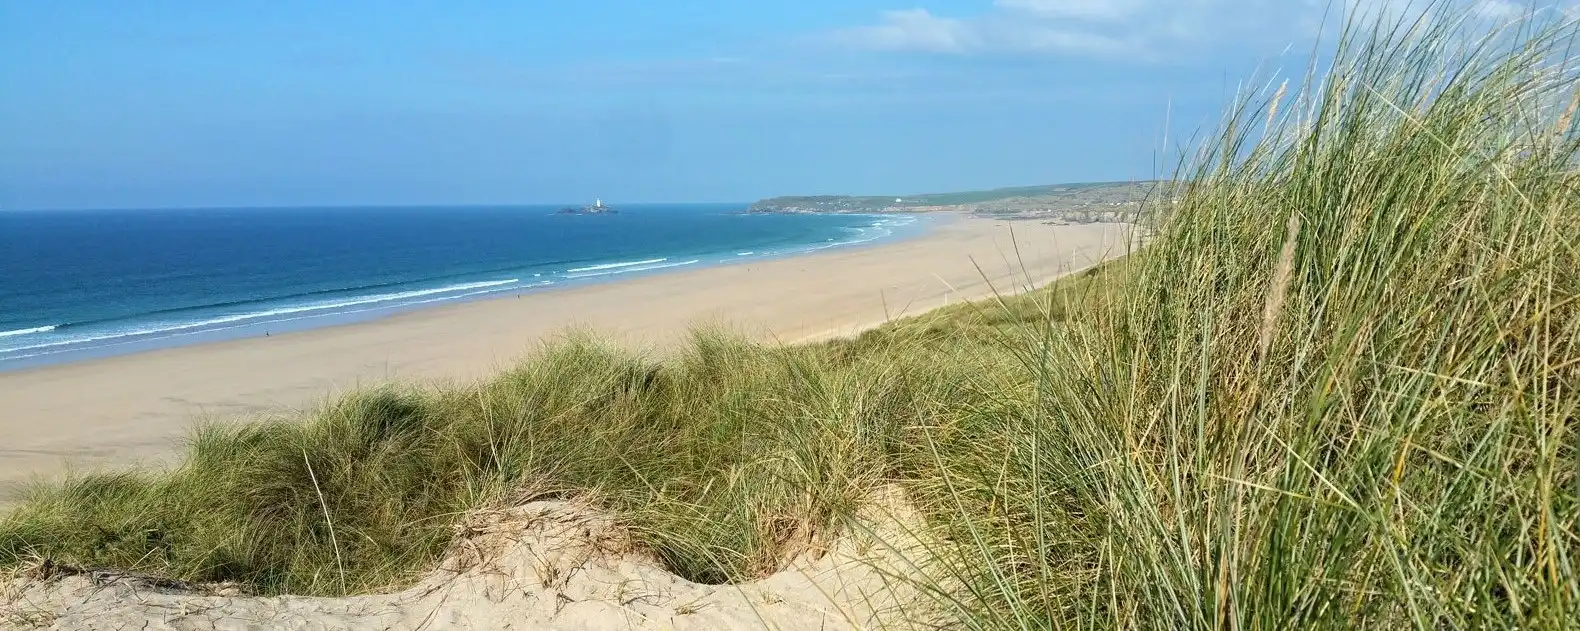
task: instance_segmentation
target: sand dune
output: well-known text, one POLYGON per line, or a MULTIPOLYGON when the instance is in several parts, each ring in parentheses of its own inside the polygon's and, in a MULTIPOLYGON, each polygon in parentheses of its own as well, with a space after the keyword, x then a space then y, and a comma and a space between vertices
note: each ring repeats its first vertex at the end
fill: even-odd
POLYGON ((926 550, 911 527, 919 518, 907 510, 898 489, 880 489, 861 519, 872 527, 825 542, 811 542, 779 571, 755 582, 733 585, 707 585, 690 582, 666 570, 656 558, 633 546, 630 535, 598 510, 574 501, 533 501, 506 509, 475 512, 459 530, 459 537, 439 566, 409 588, 388 593, 344 598, 247 597, 223 586, 185 585, 124 573, 38 567, 9 585, 0 582, 0 624, 59 629, 347 629, 351 630, 422 629, 654 629, 823 631, 841 629, 903 628, 930 609, 915 582, 899 577, 914 574, 911 562, 926 550))
POLYGON ((1122 253, 1128 228, 1112 224, 1060 226, 959 217, 938 217, 938 226, 926 236, 878 246, 832 250, 791 258, 695 270, 431 309, 370 322, 267 337, 200 345, 0 374, 0 504, 14 500, 23 482, 34 477, 55 478, 69 469, 99 468, 162 459, 178 449, 181 437, 197 419, 222 420, 301 408, 337 391, 388 379, 472 379, 492 372, 566 327, 589 327, 639 344, 660 345, 698 324, 725 322, 760 339, 790 341, 842 334, 956 301, 1020 288, 1122 253))

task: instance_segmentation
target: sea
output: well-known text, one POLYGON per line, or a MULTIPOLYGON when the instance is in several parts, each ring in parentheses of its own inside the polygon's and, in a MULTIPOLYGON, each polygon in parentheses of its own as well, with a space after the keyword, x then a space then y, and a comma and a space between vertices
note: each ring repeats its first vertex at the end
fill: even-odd
POLYGON ((0 211, 0 371, 205 342, 268 335, 379 318, 415 309, 717 265, 734 264, 900 238, 926 229, 923 217, 840 214, 746 214, 744 204, 651 204, 620 207, 617 214, 566 215, 549 206, 377 207, 43 211, 0 211))

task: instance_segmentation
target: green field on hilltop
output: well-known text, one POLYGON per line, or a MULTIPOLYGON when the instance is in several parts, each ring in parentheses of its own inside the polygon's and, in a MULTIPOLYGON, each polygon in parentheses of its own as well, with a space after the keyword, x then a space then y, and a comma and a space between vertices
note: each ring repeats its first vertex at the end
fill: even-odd
POLYGON ((870 211, 975 204, 1018 198, 1064 195, 1072 196, 1087 195, 1100 192, 1144 190, 1154 187, 1156 182, 1098 182, 1094 183, 1074 183, 1002 188, 988 190, 921 194, 902 194, 882 196, 855 196, 833 195, 811 196, 785 196, 766 199, 753 204, 752 210, 769 211, 793 208, 824 208, 849 211, 866 210, 870 211))
POLYGON ((883 196, 796 196, 765 199, 750 205, 748 212, 829 213, 898 213, 952 211, 1005 219, 1037 219, 1084 223, 1099 221, 1131 221, 1148 200, 1157 201, 1165 186, 1162 181, 1075 183, 934 194, 883 196))
MULTIPOLYGON (((346 594, 400 584, 432 566, 466 511, 532 493, 592 498, 682 577, 712 583, 748 581, 775 571, 793 541, 859 527, 857 511, 877 484, 897 484, 935 540, 910 577, 929 598, 912 612, 947 629, 1574 629, 1580 619, 1580 141, 1574 25, 1528 21, 1478 40, 1450 15, 1421 22, 1346 31, 1330 65, 1231 103, 1215 140, 1202 144, 1132 215, 1148 238, 1132 255, 1018 297, 951 306, 846 339, 793 347, 758 345, 726 333, 702 332, 677 353, 659 358, 579 335, 552 342, 524 363, 476 385, 391 385, 338 398, 300 419, 202 428, 175 469, 92 475, 40 488, 0 523, 0 566, 19 567, 42 559, 132 569, 194 581, 236 581, 259 593, 346 594)), ((977 203, 985 191, 934 203, 977 203)))

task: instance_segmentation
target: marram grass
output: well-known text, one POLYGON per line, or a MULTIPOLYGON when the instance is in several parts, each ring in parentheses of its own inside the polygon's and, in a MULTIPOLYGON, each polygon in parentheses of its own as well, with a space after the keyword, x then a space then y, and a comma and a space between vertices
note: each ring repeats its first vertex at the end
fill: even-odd
POLYGON ((1145 250, 1025 296, 951 307, 844 340, 776 349, 705 331, 675 356, 653 359, 580 336, 555 341, 517 368, 469 386, 389 386, 334 399, 298 421, 205 427, 195 433, 183 463, 169 471, 93 475, 38 489, 0 524, 0 564, 18 566, 40 558, 134 569, 190 580, 238 582, 259 593, 354 594, 402 583, 432 565, 464 512, 496 502, 572 494, 595 498, 677 573, 702 582, 744 581, 770 573, 803 542, 842 530, 876 484, 899 483, 933 535, 911 578, 930 596, 929 616, 948 627, 994 629, 1576 628, 1580 619, 1580 447, 1580 191, 1573 26, 1537 17, 1487 35, 1440 11, 1428 19, 1347 29, 1323 68, 1232 105, 1217 140, 1203 144, 1144 217, 1145 250))
POLYGON ((964 625, 977 628, 1573 628, 1580 626, 1578 420, 1580 397, 1580 181, 1576 169, 1574 24, 1527 21, 1487 36, 1440 13, 1428 19, 1345 33, 1329 69, 1264 102, 1250 98, 1232 110, 1220 137, 1175 178, 1177 204, 1150 217, 1150 246, 1110 269, 1128 280, 1119 298, 1080 312, 1077 325, 1026 336, 1019 355, 1038 388, 1028 397, 987 413, 933 419, 916 459, 937 467, 912 485, 961 546, 939 555, 942 571, 964 580, 970 589, 936 594, 964 625))

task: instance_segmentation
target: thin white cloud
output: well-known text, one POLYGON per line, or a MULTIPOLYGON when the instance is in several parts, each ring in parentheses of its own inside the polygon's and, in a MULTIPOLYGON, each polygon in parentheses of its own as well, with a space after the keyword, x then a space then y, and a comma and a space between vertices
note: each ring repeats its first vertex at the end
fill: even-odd
MULTIPOLYGON (((1013 15, 1014 11, 994 12, 968 18, 954 18, 935 15, 926 9, 884 11, 878 24, 839 31, 835 34, 836 40, 851 46, 881 50, 944 53, 973 53, 999 51, 1048 52, 1071 52, 1105 54, 1125 53, 1134 43, 1095 31, 1078 28, 1065 28, 1052 22, 1026 22, 1024 15, 1013 15)), ((1004 0, 1011 2, 1033 2, 1038 0, 1004 0)))
POLYGON ((851 30, 853 40, 877 49, 896 50, 917 50, 935 52, 966 52, 982 48, 984 42, 980 41, 981 29, 978 25, 961 20, 935 16, 925 9, 915 9, 888 11, 884 13, 880 24, 851 30))
MULTIPOLYGON (((1310 36, 1329 4, 1328 0, 994 0, 991 6, 976 14, 957 16, 936 15, 923 7, 883 12, 877 23, 835 32, 835 39, 848 46, 881 50, 963 54, 983 53, 1094 56, 1140 59, 1167 59, 1225 45, 1264 45, 1293 42, 1310 36)), ((1449 0, 1461 3, 1468 17, 1491 21, 1507 21, 1539 8, 1559 7, 1574 13, 1580 0, 1449 0)), ((1373 17, 1422 8, 1424 0, 1334 0, 1333 6, 1361 16, 1373 17)))
POLYGON ((1098 21, 1116 21, 1128 19, 1137 13, 1148 8, 1147 0, 995 0, 995 6, 1011 11, 1018 11, 1042 17, 1057 18, 1069 18, 1098 21))

